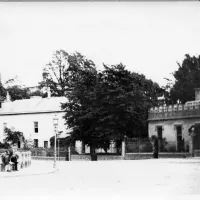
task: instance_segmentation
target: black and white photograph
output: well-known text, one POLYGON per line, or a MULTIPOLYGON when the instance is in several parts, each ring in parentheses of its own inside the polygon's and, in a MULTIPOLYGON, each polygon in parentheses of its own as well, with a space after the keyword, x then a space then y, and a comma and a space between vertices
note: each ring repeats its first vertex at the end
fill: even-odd
POLYGON ((95 200, 116 199, 178 199, 198 197, 200 193, 200 25, 200 4, 196 1, 83 1, 16 2, 0 2, 0 198, 5 199, 91 199, 95 200))

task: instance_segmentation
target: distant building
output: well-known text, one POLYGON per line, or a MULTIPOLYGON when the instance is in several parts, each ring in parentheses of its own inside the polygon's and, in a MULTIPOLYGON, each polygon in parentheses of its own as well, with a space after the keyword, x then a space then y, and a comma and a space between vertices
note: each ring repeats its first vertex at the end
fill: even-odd
POLYGON ((57 114, 58 122, 58 131, 62 131, 60 138, 61 137, 67 137, 67 126, 65 125, 65 121, 62 117, 66 114, 61 108, 61 103, 64 103, 68 100, 64 97, 51 97, 49 89, 48 93, 48 97, 44 98, 35 96, 28 99, 10 101, 9 94, 8 94, 5 102, 1 102, 0 113, 0 141, 3 142, 5 137, 4 128, 6 127, 10 128, 13 127, 17 131, 23 132, 25 139, 32 140, 34 143, 35 147, 44 147, 46 148, 50 146, 50 138, 55 135, 54 130, 53 119, 57 114))
MULTIPOLYGON (((179 152, 184 151, 191 151, 191 138, 189 134, 188 130, 191 126, 195 124, 200 123, 200 89, 195 89, 195 101, 189 101, 182 105, 181 104, 151 108, 149 112, 148 125, 149 132, 149 136, 155 135, 159 138, 166 138, 168 144, 166 147, 167 150, 173 149, 179 152)), ((194 149, 199 150, 200 148, 200 133, 196 135, 194 149)))

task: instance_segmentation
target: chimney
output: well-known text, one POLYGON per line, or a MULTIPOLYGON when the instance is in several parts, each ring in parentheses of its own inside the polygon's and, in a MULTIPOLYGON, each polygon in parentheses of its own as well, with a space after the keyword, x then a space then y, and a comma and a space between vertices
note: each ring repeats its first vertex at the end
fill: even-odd
POLYGON ((50 98, 51 96, 50 86, 49 88, 48 86, 47 91, 47 98, 50 98))
POLYGON ((195 91, 195 98, 196 102, 198 100, 200 100, 200 88, 196 88, 195 91))
POLYGON ((8 91, 7 90, 6 101, 9 102, 10 102, 10 96, 8 91))

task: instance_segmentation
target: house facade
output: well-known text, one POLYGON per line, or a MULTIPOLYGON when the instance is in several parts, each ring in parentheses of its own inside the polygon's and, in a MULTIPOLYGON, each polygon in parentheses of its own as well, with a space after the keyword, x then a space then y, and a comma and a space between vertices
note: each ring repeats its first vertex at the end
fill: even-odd
MULTIPOLYGON (((191 152, 191 143, 192 141, 188 129, 193 125, 200 123, 200 89, 195 89, 195 101, 189 101, 182 105, 178 104, 178 105, 163 106, 151 108, 149 112, 148 124, 149 136, 156 135, 159 139, 166 138, 167 143, 166 150, 178 151, 179 152, 183 151, 187 151, 191 152)), ((196 140, 194 149, 199 150, 200 148, 200 141, 199 134, 196 135, 195 142, 196 140)))
POLYGON ((66 102, 68 100, 64 97, 51 97, 49 93, 47 98, 37 97, 32 97, 29 99, 17 100, 13 102, 9 100, 9 96, 7 93, 7 97, 6 101, 2 102, 0 108, 0 141, 3 142, 5 137, 5 127, 13 129, 17 131, 23 132, 24 138, 33 141, 35 147, 42 147, 46 148, 50 147, 50 138, 55 135, 55 131, 53 121, 54 117, 58 119, 58 123, 57 130, 61 133, 60 137, 66 137, 68 130, 64 118, 65 112, 61 108, 61 104, 66 102))

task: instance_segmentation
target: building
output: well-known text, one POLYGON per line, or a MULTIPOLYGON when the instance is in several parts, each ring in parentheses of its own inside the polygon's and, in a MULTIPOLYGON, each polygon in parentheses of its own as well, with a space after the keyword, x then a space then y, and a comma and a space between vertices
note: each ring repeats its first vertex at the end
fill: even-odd
POLYGON ((35 147, 42 147, 46 148, 50 146, 50 138, 55 135, 53 121, 55 117, 58 119, 58 131, 61 132, 60 137, 66 137, 68 130, 63 117, 65 113, 61 108, 61 104, 66 102, 68 100, 64 97, 51 97, 49 89, 47 98, 37 97, 39 96, 34 96, 29 99, 10 101, 9 95, 8 93, 5 101, 1 103, 0 110, 0 141, 3 142, 5 137, 5 132, 4 134, 5 127, 13 128, 17 131, 23 132, 25 139, 32 140, 34 143, 35 147))
MULTIPOLYGON (((187 102, 183 105, 178 104, 178 105, 163 106, 150 109, 148 121, 149 121, 148 127, 149 131, 149 136, 155 135, 159 138, 166 138, 167 143, 166 150, 171 151, 175 150, 179 152, 182 151, 191 151, 191 146, 192 141, 188 129, 193 125, 200 123, 200 89, 195 89, 195 100, 187 102)), ((197 150, 200 149, 200 141, 198 135, 195 140, 196 140, 196 144, 194 148, 197 150)))

